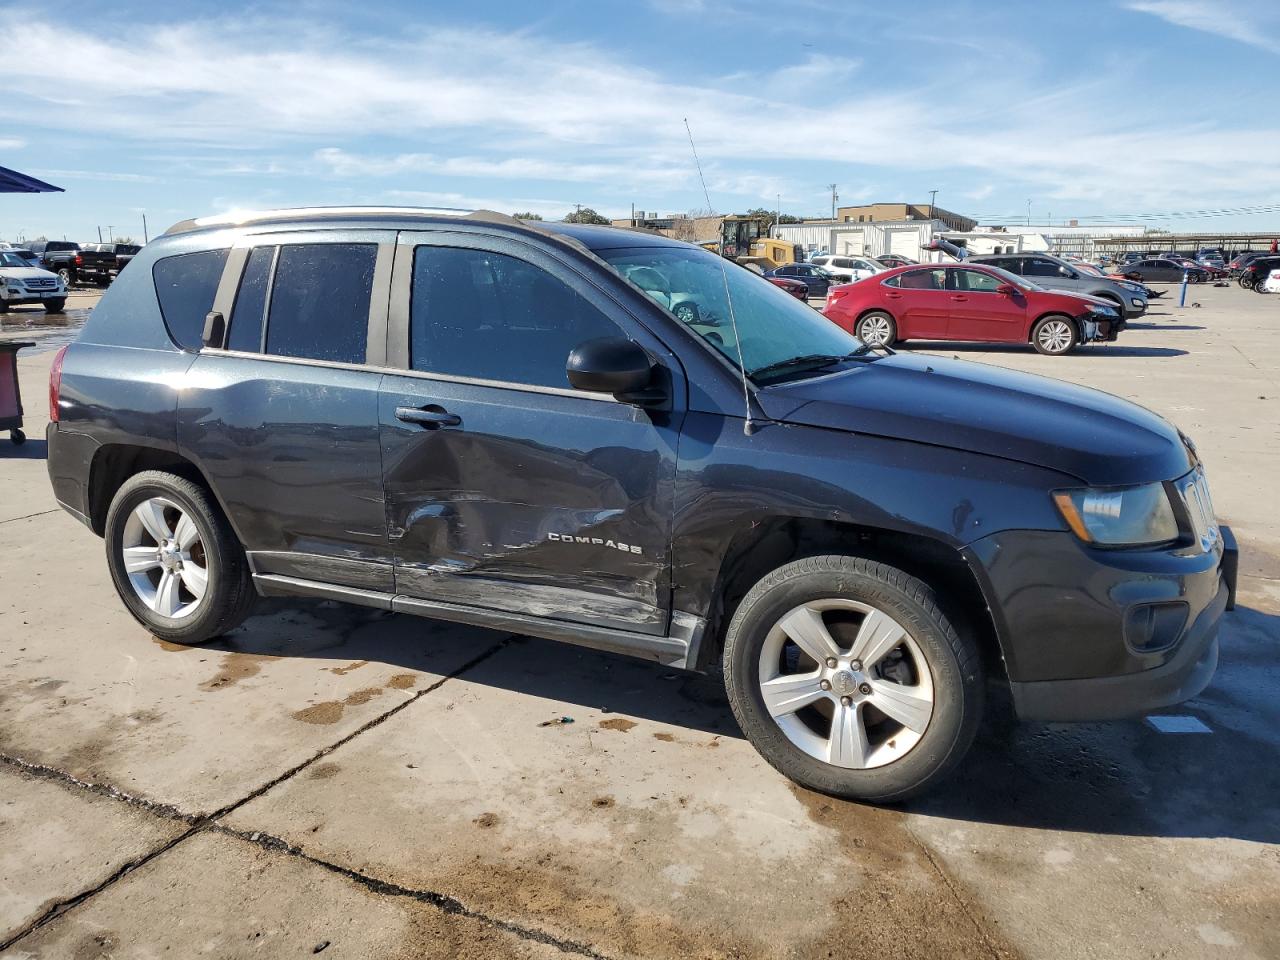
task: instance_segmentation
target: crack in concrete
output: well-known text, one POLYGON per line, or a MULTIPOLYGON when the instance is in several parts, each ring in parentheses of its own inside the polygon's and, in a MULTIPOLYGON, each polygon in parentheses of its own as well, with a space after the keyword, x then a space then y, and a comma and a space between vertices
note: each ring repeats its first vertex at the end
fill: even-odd
POLYGON ((947 888, 963 913, 968 918, 993 960, 1003 960, 1007 955, 994 944, 988 934, 984 925, 971 909, 967 898, 963 896, 950 876, 924 842, 910 828, 909 824, 905 824, 906 832, 924 855, 947 888))
MULTIPOLYGON (((125 863, 110 876, 94 886, 53 902, 41 915, 18 929, 0 943, 0 955, 36 931, 198 833, 210 828, 231 834, 235 832, 214 822, 256 799, 362 734, 384 722, 506 647, 518 635, 510 634, 446 675, 395 706, 365 723, 349 734, 324 747, 309 758, 263 784, 244 796, 208 814, 189 814, 172 805, 138 797, 108 785, 83 780, 54 767, 0 754, 0 761, 31 777, 56 783, 67 789, 85 792, 134 806, 160 817, 192 824, 190 828, 146 853, 125 863)), ((506 922, 485 918, 444 895, 423 893, 422 902, 433 903, 431 896, 441 897, 440 908, 447 902, 456 904, 456 911, 501 926, 506 922)), ((368 884, 384 885, 387 890, 406 890, 395 895, 413 895, 413 891, 367 877, 368 884)), ((608 960, 574 943, 569 951, 600 960, 608 960)), ((343 868, 307 857, 299 852, 300 856, 338 872, 345 872, 343 868)), ((548 936, 530 929, 528 939, 548 936)), ((522 929, 510 924, 511 932, 516 933, 522 929)), ((558 942, 549 937, 545 942, 553 945, 558 942)), ((360 876, 350 871, 352 878, 360 876)))
POLYGON ((212 824, 210 830, 276 852, 287 854, 334 873, 363 886, 382 896, 405 897, 434 906, 446 913, 476 920, 523 939, 555 947, 559 950, 596 960, 611 960, 607 956, 582 943, 557 937, 540 930, 497 918, 470 908, 456 898, 439 892, 405 887, 316 857, 278 837, 258 831, 239 830, 220 824, 212 824))
POLYGON ((4 520, 0 520, 0 524, 19 521, 49 514, 59 512, 59 508, 53 508, 22 516, 9 518, 4 520))

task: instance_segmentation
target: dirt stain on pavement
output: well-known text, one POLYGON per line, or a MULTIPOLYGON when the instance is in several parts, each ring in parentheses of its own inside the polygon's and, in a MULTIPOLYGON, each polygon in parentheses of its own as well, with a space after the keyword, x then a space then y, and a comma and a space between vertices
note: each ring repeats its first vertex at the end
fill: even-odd
POLYGON ((325 701, 290 714, 293 719, 309 724, 322 725, 334 724, 340 720, 344 711, 344 707, 342 703, 334 701, 325 701))
POLYGON ((343 703, 347 705, 357 705, 362 704, 382 695, 383 689, 379 687, 367 687, 353 692, 344 699, 343 703))
POLYGON ((1020 956, 980 911, 976 902, 909 831, 905 814, 897 810, 858 804, 826 797, 792 784, 791 790, 813 822, 836 832, 840 851, 851 873, 861 873, 864 881, 826 907, 833 921, 826 933, 797 951, 803 957, 910 958, 927 956, 1011 960, 1020 956))
POLYGON ((261 665, 276 658, 266 655, 229 652, 224 654, 218 675, 200 685, 200 690, 211 691, 221 689, 235 684, 242 680, 255 676, 261 671, 261 665))
POLYGON ((309 779, 318 780, 329 779, 335 776, 341 769, 340 764, 330 762, 319 764, 312 768, 309 774, 309 779))
POLYGON ((664 732, 658 732, 653 734, 654 739, 664 742, 676 742, 676 738, 673 734, 664 732))
POLYGON ((488 829, 497 825, 501 821, 497 814, 490 812, 486 812, 473 819, 473 823, 477 826, 483 829, 488 829))
POLYGON ((329 668, 329 672, 341 676, 345 675, 350 672, 368 665, 369 661, 364 660, 351 663, 343 667, 337 667, 329 668))
POLYGON ((614 807, 616 802, 614 796, 600 796, 595 798, 591 802, 593 807, 601 809, 614 807))
POLYGON ((599 721, 599 727, 624 733, 628 732, 638 724, 636 722, 620 717, 599 721))
POLYGON ((168 652, 179 652, 188 651, 196 649, 195 647, 171 642, 157 637, 153 637, 153 642, 162 650, 168 652))
POLYGON ((389 688, 405 690, 413 688, 417 681, 417 675, 410 673, 401 673, 392 676, 385 685, 389 688))

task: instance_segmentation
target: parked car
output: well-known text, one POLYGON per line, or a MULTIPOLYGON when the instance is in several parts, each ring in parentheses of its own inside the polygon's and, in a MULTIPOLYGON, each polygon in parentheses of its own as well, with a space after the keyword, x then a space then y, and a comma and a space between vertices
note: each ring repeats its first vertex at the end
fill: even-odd
POLYGON ((105 286, 140 249, 138 245, 110 242, 112 243, 89 243, 81 245, 81 260, 78 265, 77 274, 82 281, 91 281, 100 286, 105 286))
POLYGON ((1226 270, 1226 263, 1222 256, 1214 251, 1207 253, 1202 253, 1195 258, 1195 261, 1205 266, 1220 270, 1226 270))
POLYGON ((1145 313, 1148 305, 1146 297, 1122 282, 1105 277, 1082 263, 1072 264, 1059 257, 1044 253, 1021 253, 972 257, 967 263, 987 264, 1028 279, 1043 288, 1084 294, 1105 300, 1117 307, 1124 318, 1133 319, 1145 313))
POLYGON ((873 258, 887 269, 900 266, 912 265, 919 262, 910 258, 897 254, 889 253, 873 258))
POLYGON ((910 339, 1029 343, 1041 354, 1058 355, 1069 353, 1082 343, 1115 340, 1126 323, 1115 304, 1099 298, 1043 289, 1033 282, 995 267, 968 263, 923 265, 896 269, 878 277, 831 289, 823 314, 867 343, 884 346, 910 339))
POLYGON ((1272 256, 1277 255, 1261 251, 1248 251, 1239 254, 1229 263, 1228 268, 1230 275, 1239 279, 1242 273, 1253 261, 1263 257, 1272 256))
POLYGON ((1136 280, 1132 280, 1120 275, 1109 275, 1101 268, 1092 264, 1082 263, 1078 268, 1083 272, 1096 276, 1105 278, 1120 285, 1123 289, 1136 295, 1149 303, 1150 300, 1163 295, 1163 291, 1156 291, 1136 280))
POLYGON ((883 267, 868 257, 861 257, 846 255, 828 255, 811 258, 810 262, 821 267, 838 280, 850 282, 866 278, 884 271, 883 267))
POLYGON ((1124 268, 1124 276, 1136 278, 1145 283, 1154 282, 1181 283, 1185 272, 1190 283, 1202 283, 1209 278, 1208 270, 1194 266, 1188 266, 1166 258, 1140 260, 1135 263, 1127 264, 1124 268))
POLYGON ((801 301, 807 301, 809 294, 809 288, 805 282, 789 277, 773 276, 766 272, 765 277, 768 281, 801 301))
MULTIPOLYGON (((1160 416, 1119 398, 1063 382, 946 358, 881 354, 747 270, 680 241, 615 228, 380 208, 330 208, 182 222, 145 248, 51 363, 47 464, 55 499, 106 542, 105 561, 125 609, 157 638, 188 645, 216 639, 245 620, 258 596, 321 597, 629 653, 670 668, 719 669, 740 730, 774 767, 807 787, 844 797, 888 803, 932 787, 964 757, 981 720, 987 681, 1007 688, 1020 718, 1065 721, 1145 715, 1200 693, 1215 672, 1219 622, 1233 595, 1238 558, 1231 532, 1214 519, 1204 467, 1189 440, 1160 416), (687 290, 701 319, 681 323, 654 293, 687 290)), ((1075 304, 1077 297, 1022 291, 1075 304)))
POLYGON ((41 304, 48 313, 59 313, 65 308, 67 288, 58 274, 31 265, 30 261, 13 250, 0 251, 0 313, 7 313, 12 306, 27 304, 41 304))
POLYGON ((1267 275, 1256 282, 1254 287, 1255 291, 1267 294, 1280 293, 1280 265, 1268 271, 1267 275))
POLYGON ((55 273, 62 279, 64 286, 68 288, 77 282, 79 268, 82 262, 79 244, 68 241, 49 241, 42 240, 29 242, 26 247, 39 256, 39 267, 55 273))
POLYGON ((1261 257, 1255 258, 1247 263, 1238 276, 1237 281, 1240 286, 1246 289, 1255 289, 1258 281, 1266 278, 1273 269, 1280 268, 1280 255, 1268 255, 1261 257))
POLYGON ((807 287, 809 296, 820 298, 825 297, 830 286, 838 281, 821 266, 811 263, 802 262, 783 265, 765 273, 766 277, 781 277, 802 281, 807 287))
POLYGON ((1133 251, 1122 253, 1117 261, 1120 266, 1127 266, 1131 264, 1136 263, 1144 259, 1144 255, 1133 251))

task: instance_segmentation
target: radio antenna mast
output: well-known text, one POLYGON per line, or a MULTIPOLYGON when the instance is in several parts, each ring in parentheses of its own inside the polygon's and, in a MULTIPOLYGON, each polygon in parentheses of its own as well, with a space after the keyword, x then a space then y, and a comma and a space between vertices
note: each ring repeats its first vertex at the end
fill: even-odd
MULTIPOLYGON (((752 418, 752 410, 741 341, 738 331, 727 272, 724 266, 724 231, 722 225, 718 245, 721 270, 730 322, 732 327, 739 361, 740 379, 743 393, 745 413, 744 434, 750 436, 756 431, 752 418)), ((684 117, 684 122, 707 207, 708 213, 712 213, 713 209, 688 120, 684 117)))

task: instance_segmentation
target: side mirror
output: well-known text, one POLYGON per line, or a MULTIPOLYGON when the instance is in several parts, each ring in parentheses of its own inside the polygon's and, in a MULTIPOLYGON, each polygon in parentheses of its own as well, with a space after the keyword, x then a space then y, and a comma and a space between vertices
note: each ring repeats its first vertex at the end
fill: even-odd
POLYGON ((611 394, 621 401, 645 405, 663 402, 666 393, 653 387, 654 365, 646 352, 633 341, 619 337, 591 339, 577 346, 569 355, 566 366, 567 379, 572 387, 579 390, 611 394))
POLYGON ((1006 296, 1014 296, 1017 292, 1017 288, 1012 284, 1006 283, 1002 283, 997 286, 996 291, 998 294, 1006 296))

